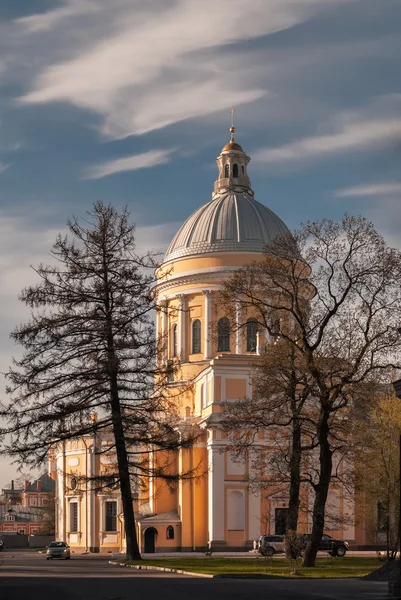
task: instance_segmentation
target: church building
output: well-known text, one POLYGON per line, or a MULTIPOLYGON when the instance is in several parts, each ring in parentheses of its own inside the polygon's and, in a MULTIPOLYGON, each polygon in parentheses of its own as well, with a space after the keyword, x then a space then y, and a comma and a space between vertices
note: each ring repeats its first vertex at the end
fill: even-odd
MULTIPOLYGON (((288 228, 276 214, 255 199, 248 173, 249 157, 235 140, 232 126, 231 138, 217 158, 218 173, 211 200, 199 208, 186 220, 173 239, 157 272, 157 284, 154 290, 160 310, 157 315, 158 338, 167 340, 160 360, 180 362, 180 369, 169 384, 175 387, 190 381, 191 386, 180 408, 183 422, 196 424, 203 432, 193 448, 179 451, 178 464, 183 471, 201 463, 205 474, 197 480, 182 480, 172 491, 161 481, 150 481, 147 498, 138 497, 135 504, 139 544, 142 552, 213 550, 246 550, 262 534, 284 534, 288 495, 285 489, 273 494, 250 490, 247 481, 250 465, 236 462, 225 448, 227 441, 219 426, 219 415, 222 402, 250 397, 252 364, 262 345, 271 342, 265 332, 258 332, 251 318, 243 329, 230 331, 230 322, 218 307, 217 298, 223 282, 239 268, 257 259, 267 244, 277 236, 288 234, 288 228)), ((96 436, 69 441, 55 453, 49 467, 57 476, 57 539, 65 539, 75 551, 116 552, 124 549, 124 536, 121 499, 117 491, 99 492, 86 483, 80 490, 78 478, 98 474, 108 462, 107 446, 112 444, 111 435, 104 432, 96 436)), ((339 515, 354 512, 353 503, 343 497, 341 490, 331 490, 330 502, 339 515)), ((344 524, 333 534, 353 543, 360 534, 353 524, 344 524)), ((268 449, 271 441, 268 432, 259 435, 257 444, 268 449)))

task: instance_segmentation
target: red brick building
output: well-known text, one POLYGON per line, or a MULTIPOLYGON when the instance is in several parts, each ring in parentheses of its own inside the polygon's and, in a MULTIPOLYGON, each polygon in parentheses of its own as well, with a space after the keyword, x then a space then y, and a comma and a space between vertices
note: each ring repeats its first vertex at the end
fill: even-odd
POLYGON ((22 493, 22 505, 25 507, 44 507, 53 497, 55 489, 55 481, 46 473, 39 478, 35 482, 31 483, 28 481, 25 482, 25 488, 22 493))

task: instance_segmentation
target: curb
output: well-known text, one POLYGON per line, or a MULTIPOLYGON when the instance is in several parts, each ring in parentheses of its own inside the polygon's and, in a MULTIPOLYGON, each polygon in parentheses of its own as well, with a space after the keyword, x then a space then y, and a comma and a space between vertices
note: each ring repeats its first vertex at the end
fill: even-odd
POLYGON ((133 568, 137 570, 145 570, 166 572, 170 573, 187 575, 192 576, 203 578, 219 578, 219 575, 215 575, 199 573, 191 572, 179 569, 147 565, 132 565, 126 564, 116 561, 111 561, 110 559, 109 564, 117 566, 124 567, 133 568))

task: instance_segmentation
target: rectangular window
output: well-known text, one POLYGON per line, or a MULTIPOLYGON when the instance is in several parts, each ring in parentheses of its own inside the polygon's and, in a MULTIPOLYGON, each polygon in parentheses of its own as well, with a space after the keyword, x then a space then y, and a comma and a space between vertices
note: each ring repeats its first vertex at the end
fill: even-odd
POLYGON ((70 505, 70 532, 78 532, 78 503, 76 502, 71 502, 70 505))
POLYGON ((117 531, 117 501, 107 501, 105 504, 105 531, 117 531))

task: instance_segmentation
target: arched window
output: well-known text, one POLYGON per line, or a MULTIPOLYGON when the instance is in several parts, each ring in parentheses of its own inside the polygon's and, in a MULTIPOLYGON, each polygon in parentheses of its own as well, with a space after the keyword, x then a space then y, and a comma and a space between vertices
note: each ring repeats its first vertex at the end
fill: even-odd
POLYGON ((218 322, 218 351, 230 351, 230 325, 228 317, 221 317, 218 322))
POLYGON ((201 352, 201 323, 199 319, 197 319, 193 321, 192 326, 192 352, 193 354, 197 354, 201 352))
POLYGON ((241 166, 242 174, 243 176, 245 172, 244 165, 241 166))
POLYGON ((227 164, 225 165, 224 174, 225 178, 228 178, 229 176, 229 165, 227 164))
POLYGON ((247 352, 256 352, 257 333, 258 329, 258 325, 256 319, 248 319, 246 326, 247 348, 247 352))
POLYGON ((234 178, 238 178, 238 164, 234 164, 233 167, 233 176, 234 178))
POLYGON ((166 528, 166 539, 174 540, 174 529, 171 525, 166 528))
POLYGON ((171 347, 172 355, 173 357, 177 357, 178 352, 177 339, 177 326, 175 323, 172 327, 171 333, 172 335, 172 349, 171 347))

